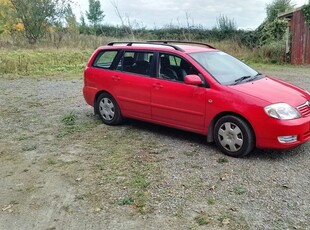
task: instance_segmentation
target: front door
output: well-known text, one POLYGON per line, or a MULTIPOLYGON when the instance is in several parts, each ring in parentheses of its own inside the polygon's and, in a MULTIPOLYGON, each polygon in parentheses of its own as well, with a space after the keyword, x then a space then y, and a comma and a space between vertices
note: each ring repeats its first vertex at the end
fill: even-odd
POLYGON ((204 130, 205 122, 205 111, 206 87, 200 86, 186 85, 183 80, 185 74, 198 74, 194 67, 189 64, 186 60, 171 54, 159 54, 159 71, 156 78, 153 79, 151 91, 152 119, 155 121, 168 125, 197 132, 204 130))

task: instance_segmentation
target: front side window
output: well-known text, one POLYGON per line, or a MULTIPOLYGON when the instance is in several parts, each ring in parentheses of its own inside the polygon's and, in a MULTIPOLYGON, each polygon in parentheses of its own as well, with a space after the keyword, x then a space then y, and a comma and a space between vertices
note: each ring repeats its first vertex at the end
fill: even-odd
POLYGON ((131 51, 125 51, 123 56, 117 66, 117 70, 132 73, 148 76, 151 76, 151 65, 153 57, 153 53, 151 52, 131 51))
POLYGON ((214 52, 206 52, 192 53, 189 55, 193 58, 205 69, 220 83, 224 85, 229 85, 241 83, 243 80, 247 81, 256 79, 260 74, 242 62, 235 58, 223 52, 216 51, 214 52))
POLYGON ((110 69, 112 65, 113 61, 115 58, 118 52, 119 51, 103 51, 99 53, 95 60, 93 64, 94 67, 97 67, 106 69, 110 69))
POLYGON ((182 58, 171 54, 161 53, 159 56, 159 74, 158 78, 160 78, 175 81, 183 82, 185 76, 190 74, 194 74, 198 75, 198 72, 189 62, 182 58))

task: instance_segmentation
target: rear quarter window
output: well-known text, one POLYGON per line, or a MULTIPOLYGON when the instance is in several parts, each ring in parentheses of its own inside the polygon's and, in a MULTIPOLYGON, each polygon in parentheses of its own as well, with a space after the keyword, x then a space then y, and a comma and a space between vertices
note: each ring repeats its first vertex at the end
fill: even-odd
POLYGON ((94 67, 97 67, 106 69, 110 69, 113 62, 118 53, 118 51, 101 51, 97 56, 93 64, 94 67))

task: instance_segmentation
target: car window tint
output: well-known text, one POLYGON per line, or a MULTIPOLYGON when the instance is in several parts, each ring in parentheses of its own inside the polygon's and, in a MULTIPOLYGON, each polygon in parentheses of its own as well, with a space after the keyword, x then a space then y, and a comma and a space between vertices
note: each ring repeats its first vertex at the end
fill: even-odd
POLYGON ((198 75, 198 73, 194 67, 186 60, 180 57, 170 54, 161 53, 159 56, 159 73, 158 78, 175 81, 183 82, 185 76, 190 74, 194 74, 198 75))
POLYGON ((152 75, 151 74, 151 65, 153 54, 152 52, 131 51, 125 51, 123 56, 117 66, 117 70, 127 72, 143 75, 148 76, 152 75))
POLYGON ((104 51, 100 53, 99 53, 95 60, 93 65, 94 67, 98 67, 108 69, 110 68, 112 64, 114 59, 116 56, 118 52, 119 51, 104 51))

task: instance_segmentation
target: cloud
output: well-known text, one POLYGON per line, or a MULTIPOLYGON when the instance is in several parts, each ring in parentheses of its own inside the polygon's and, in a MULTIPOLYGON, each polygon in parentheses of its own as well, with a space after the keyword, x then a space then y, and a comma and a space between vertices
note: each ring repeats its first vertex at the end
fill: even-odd
MULTIPOLYGON (((149 28, 160 27, 171 24, 180 25, 187 25, 186 13, 191 16, 189 22, 197 25, 201 25, 206 28, 211 28, 215 26, 217 17, 224 15, 231 19, 233 19, 239 28, 246 28, 255 29, 262 23, 266 16, 266 4, 272 3, 272 0, 258 0, 254 1, 244 0, 221 0, 223 1, 215 0, 158 0, 154 1, 148 0, 137 0, 133 1, 123 0, 118 0, 118 7, 122 14, 127 17, 132 21, 134 21, 149 28)), ((100 2, 106 16, 104 22, 108 24, 120 24, 120 20, 117 15, 110 1, 105 0, 100 2)), ((88 7, 88 0, 76 0, 80 6, 80 9, 75 11, 85 11, 88 7)), ((307 2, 307 0, 295 0, 292 2, 301 5, 307 2)))

